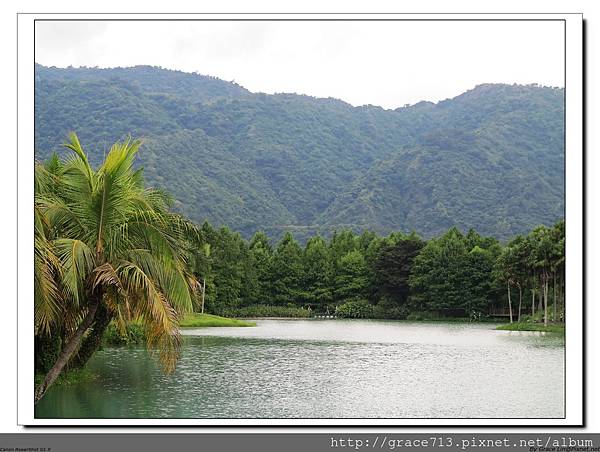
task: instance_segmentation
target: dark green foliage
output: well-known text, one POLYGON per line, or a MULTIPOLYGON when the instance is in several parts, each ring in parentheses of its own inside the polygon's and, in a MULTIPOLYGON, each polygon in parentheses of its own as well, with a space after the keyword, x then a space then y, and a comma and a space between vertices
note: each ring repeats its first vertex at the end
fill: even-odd
POLYGON ((453 228, 439 238, 429 241, 414 261, 409 280, 411 290, 414 294, 413 302, 417 310, 435 312, 445 315, 456 315, 469 316, 473 313, 485 313, 494 298, 492 282, 493 278, 492 271, 495 260, 500 248, 497 242, 479 237, 472 231, 465 237, 457 228, 453 228))
POLYGON ((385 246, 380 250, 374 265, 376 277, 375 283, 380 296, 385 297, 388 301, 399 305, 407 303, 410 290, 409 283, 409 276, 412 269, 414 259, 419 253, 426 243, 415 234, 413 234, 385 246))
POLYGON ((410 307, 406 305, 399 305, 396 300, 391 300, 385 297, 382 297, 373 308, 373 318, 382 319, 405 320, 410 313, 410 307))
POLYGON ((365 258, 360 250, 350 251, 339 259, 337 263, 337 270, 334 281, 334 300, 341 301, 353 297, 364 297, 367 292, 368 283, 367 270, 365 258))
POLYGON ((439 312, 422 311, 420 312, 412 312, 406 316, 406 320, 411 321, 428 321, 445 320, 449 318, 447 317, 441 316, 439 312))
POLYGON ((226 316, 231 317, 253 318, 254 317, 281 317, 304 318, 312 317, 313 311, 308 309, 291 306, 256 305, 252 306, 250 306, 234 309, 226 309, 224 312, 226 316))
POLYGON ((332 281, 333 273, 333 267, 329 249, 324 239, 319 235, 308 240, 303 257, 303 272, 302 285, 306 294, 306 304, 319 311, 323 310, 323 307, 329 305, 333 299, 332 281))
POLYGON ((466 258, 463 270, 466 275, 467 286, 464 295, 466 298, 462 304, 465 313, 476 318, 482 314, 486 314, 492 301, 496 298, 497 291, 494 285, 492 274, 494 263, 497 257, 499 247, 489 248, 485 248, 475 245, 468 254, 466 258))
POLYGON ((255 278, 255 282, 248 286, 248 298, 247 302, 251 304, 261 304, 270 298, 270 280, 273 250, 268 238, 263 232, 257 232, 250 241, 249 246, 249 260, 250 258, 249 268, 255 278))
POLYGON ((54 364, 60 353, 62 341, 59 335, 51 335, 39 334, 34 337, 35 359, 35 374, 46 374, 48 371, 54 364))
POLYGON ((351 300, 347 301, 342 304, 337 306, 335 310, 335 316, 343 318, 374 318, 374 307, 366 299, 360 298, 356 298, 351 300))
POLYGON ((260 229, 278 240, 287 230, 302 242, 318 233, 328 237, 335 229, 370 230, 384 235, 397 230, 416 230, 425 237, 438 235, 455 225, 464 230, 473 227, 480 233, 506 239, 540 224, 551 224, 564 216, 564 153, 563 134, 564 90, 534 86, 483 84, 455 98, 434 104, 425 102, 391 111, 371 106, 355 108, 341 101, 289 94, 268 95, 251 93, 237 85, 214 78, 142 66, 124 69, 61 69, 36 66, 35 153, 39 159, 47 158, 53 150, 58 151, 68 131, 77 130, 83 145, 96 151, 91 160, 99 163, 109 144, 128 134, 145 138, 140 158, 149 185, 166 187, 175 197, 177 210, 199 223, 206 219, 217 226, 227 225, 247 238, 260 229))
POLYGON ((295 303, 302 298, 301 292, 303 288, 301 286, 303 269, 302 264, 302 250, 297 242, 293 237, 291 233, 286 232, 274 251, 271 267, 271 288, 272 300, 275 305, 281 306, 295 303))
MULTIPOLYGON (((225 308, 234 308, 242 305, 246 293, 254 290, 255 278, 248 246, 239 233, 235 233, 225 226, 216 231, 206 223, 202 229, 205 239, 210 246, 210 257, 206 259, 210 262, 209 272, 205 275, 207 283, 205 306, 208 311, 220 315, 225 308)), ((198 253, 206 254, 203 248, 198 253)))
POLYGON ((146 333, 144 329, 141 325, 134 323, 128 323, 125 328, 125 331, 121 331, 114 323, 108 326, 104 332, 103 339, 103 345, 135 345, 144 344, 146 341, 146 333))
MULTIPOLYGON (((557 319, 561 315, 564 300, 561 296, 564 266, 564 223, 560 222, 551 228, 538 227, 526 237, 517 236, 504 247, 495 238, 482 236, 471 229, 465 234, 453 227, 440 237, 425 241, 414 232, 410 234, 394 233, 384 238, 370 232, 357 235, 350 230, 335 231, 329 241, 318 235, 310 238, 303 250, 289 231, 273 248, 266 234, 259 232, 247 243, 240 235, 225 228, 216 231, 207 223, 202 226, 204 240, 210 241, 211 249, 207 291, 209 312, 230 317, 292 317, 328 314, 351 318, 376 318, 422 320, 454 317, 482 321, 506 305, 506 272, 513 288, 518 283, 523 294, 538 285, 538 279, 530 279, 530 274, 544 268, 547 276, 555 274, 558 310, 557 319)), ((203 246, 199 245, 197 253, 203 254, 203 246)))

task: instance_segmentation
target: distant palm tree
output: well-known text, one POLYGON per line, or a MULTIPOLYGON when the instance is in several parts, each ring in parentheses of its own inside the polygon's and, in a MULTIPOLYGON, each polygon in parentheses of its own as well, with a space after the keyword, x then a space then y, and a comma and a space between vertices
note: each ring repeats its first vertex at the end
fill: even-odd
MULTIPOLYGON (((203 279, 201 293, 201 313, 204 314, 205 301, 206 285, 206 274, 205 274, 202 279, 203 279)), ((211 248, 210 243, 205 243, 202 248, 204 256, 208 262, 211 252, 211 248)))
POLYGON ((61 334, 64 340, 59 356, 35 392, 36 404, 76 354, 100 317, 114 319, 123 330, 128 320, 137 319, 146 327, 148 345, 158 350, 162 364, 167 372, 173 371, 179 355, 180 343, 178 320, 181 314, 191 311, 198 282, 187 271, 181 247, 184 238, 196 233, 195 225, 168 211, 172 201, 164 191, 144 188, 141 170, 133 170, 133 164, 140 142, 129 139, 113 145, 101 166, 96 170, 92 169, 76 135, 72 133, 66 147, 74 153, 69 159, 59 160, 55 155, 45 165, 35 164, 35 318, 36 334, 61 334))

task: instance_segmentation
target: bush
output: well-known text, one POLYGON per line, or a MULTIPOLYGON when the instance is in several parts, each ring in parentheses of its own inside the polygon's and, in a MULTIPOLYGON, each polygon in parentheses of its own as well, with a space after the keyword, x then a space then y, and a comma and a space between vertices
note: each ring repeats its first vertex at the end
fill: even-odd
POLYGON ((365 299, 358 298, 356 299, 350 300, 336 307, 335 314, 337 317, 346 318, 374 318, 374 307, 365 299))
POLYGON ((410 309, 405 305, 400 305, 396 302, 388 299, 384 297, 373 308, 373 318, 383 319, 404 320, 410 313, 410 309))
POLYGON ((232 309, 233 308, 225 309, 222 315, 228 317, 281 317, 304 318, 312 317, 313 312, 309 309, 300 308, 293 306, 283 306, 261 305, 254 305, 245 307, 232 309))
MULTIPOLYGON (((521 317, 520 322, 532 322, 532 316, 530 315, 523 315, 522 313, 521 317)), ((543 322, 543 319, 542 320, 543 322)))
POLYGON ((62 342, 60 336, 56 335, 53 336, 39 335, 34 336, 35 360, 35 372, 38 373, 44 374, 50 370, 57 360, 61 350, 61 346, 62 342))
POLYGON ((144 329, 141 325, 134 323, 127 324, 125 332, 121 332, 113 322, 107 328, 103 336, 103 345, 132 345, 146 343, 146 333, 144 329))

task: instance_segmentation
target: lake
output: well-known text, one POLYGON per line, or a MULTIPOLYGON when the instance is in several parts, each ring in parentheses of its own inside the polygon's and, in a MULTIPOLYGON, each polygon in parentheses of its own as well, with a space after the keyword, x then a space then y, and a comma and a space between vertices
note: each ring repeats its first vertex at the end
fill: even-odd
POLYGON ((257 327, 186 329, 182 357, 174 374, 164 376, 157 362, 143 347, 122 347, 106 348, 96 353, 88 365, 98 378, 91 382, 52 387, 36 407, 36 418, 489 418, 559 418, 564 416, 564 338, 560 335, 524 332, 497 331, 492 323, 435 323, 358 320, 303 320, 257 320, 257 327))

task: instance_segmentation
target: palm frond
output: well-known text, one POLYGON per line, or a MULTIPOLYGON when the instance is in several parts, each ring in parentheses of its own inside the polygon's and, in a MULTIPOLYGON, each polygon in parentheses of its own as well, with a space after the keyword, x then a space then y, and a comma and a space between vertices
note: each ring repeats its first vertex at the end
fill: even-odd
POLYGON ((169 303, 165 296, 152 278, 147 275, 141 267, 132 262, 125 262, 115 270, 130 296, 135 301, 133 314, 137 317, 141 318, 148 332, 147 339, 149 348, 157 349, 165 371, 172 372, 179 357, 180 339, 178 317, 177 312, 169 303))
POLYGON ((49 243, 43 237, 37 236, 35 240, 34 269, 34 312, 36 329, 45 334, 50 334, 51 328, 59 323, 62 311, 60 290, 57 284, 56 274, 60 266, 58 259, 54 254, 49 243))
POLYGON ((76 154, 77 158, 72 161, 71 168, 81 170, 85 175, 89 185, 89 191, 91 192, 93 189, 93 169, 92 169, 86 154, 83 149, 76 134, 72 131, 69 135, 69 141, 63 145, 71 150, 76 154))
POLYGON ((53 245, 55 248, 63 270, 61 281, 65 288, 73 299, 75 305, 79 305, 84 283, 88 276, 95 267, 94 253, 83 241, 74 239, 61 238, 53 241, 53 245))

